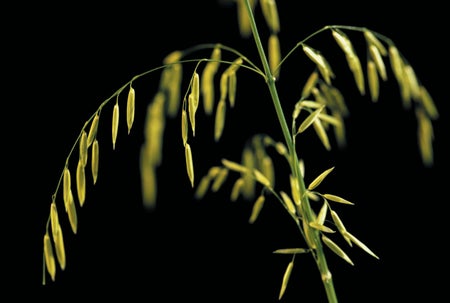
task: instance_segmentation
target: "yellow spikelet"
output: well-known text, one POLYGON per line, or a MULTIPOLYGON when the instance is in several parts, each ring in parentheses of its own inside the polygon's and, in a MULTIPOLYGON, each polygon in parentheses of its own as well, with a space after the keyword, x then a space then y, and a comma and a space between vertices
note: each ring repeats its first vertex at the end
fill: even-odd
POLYGON ((43 241, 44 253, 45 263, 47 271, 51 277, 52 281, 55 281, 56 269, 56 265, 53 250, 51 239, 49 234, 47 232, 44 236, 43 241))
POLYGON ((191 128, 193 136, 195 136, 195 129, 196 123, 195 117, 198 103, 195 100, 195 98, 192 93, 188 95, 188 102, 189 118, 191 126, 191 128))
POLYGON ((329 233, 335 233, 335 231, 328 227, 315 221, 311 222, 309 224, 310 228, 311 227, 322 232, 329 233))
POLYGON ((261 9, 265 20, 271 32, 277 34, 280 30, 280 25, 279 20, 278 9, 275 0, 261 0, 260 3, 261 5, 261 9))
POLYGON ((268 47, 268 53, 270 69, 275 79, 279 78, 280 72, 279 65, 281 61, 281 53, 279 39, 277 34, 272 34, 269 36, 268 47))
POLYGON ((273 253, 278 254, 297 254, 308 253, 309 251, 308 249, 302 248, 284 248, 282 249, 278 249, 274 251, 273 252, 273 253))
POLYGON ((64 204, 67 206, 70 200, 71 184, 71 174, 69 169, 67 166, 64 168, 63 177, 63 196, 64 204))
POLYGON ((130 133, 134 120, 135 114, 135 90, 130 84, 130 86, 127 99, 127 103, 126 118, 127 122, 128 134, 130 133))
POLYGON ((301 98, 302 100, 308 98, 310 94, 313 87, 315 87, 318 81, 318 74, 317 70, 314 70, 310 75, 307 80, 304 86, 303 87, 301 94, 301 98))
POLYGON ((194 72, 192 80, 192 83, 191 92, 193 96, 195 102, 197 106, 198 106, 200 95, 200 77, 198 73, 196 72, 194 72))
POLYGON ((295 205, 300 206, 301 204, 301 195, 299 186, 298 181, 298 179, 292 175, 290 175, 290 180, 291 194, 294 200, 295 205))
POLYGON ((140 164, 141 184, 141 188, 143 203, 144 207, 148 210, 152 210, 155 208, 157 195, 157 186, 156 169, 151 161, 144 145, 143 147, 142 145, 140 155, 140 164))
POLYGON ((327 84, 331 84, 331 80, 334 76, 334 74, 325 58, 316 50, 304 44, 303 44, 302 48, 308 58, 316 64, 322 76, 327 84))
POLYGON ((322 235, 322 240, 325 245, 329 248, 337 255, 343 259, 347 262, 352 265, 354 265, 354 263, 352 261, 344 251, 334 242, 329 238, 324 235, 322 235))
POLYGON ((354 205, 354 203, 347 200, 339 196, 331 194, 323 194, 323 197, 328 200, 339 203, 351 205, 354 205))
POLYGON ((56 203, 53 201, 50 206, 50 214, 51 230, 53 235, 55 235, 59 230, 59 220, 56 203))
POLYGON ((339 46, 346 56, 354 56, 356 55, 354 51, 353 45, 348 37, 344 32, 339 29, 335 28, 334 27, 331 31, 333 37, 339 46))
POLYGON ((330 151, 331 149, 331 145, 329 141, 329 139, 323 124, 320 119, 317 119, 313 121, 313 126, 315 131, 326 150, 330 151))
POLYGON ((323 225, 325 221, 327 213, 328 213, 328 206, 325 200, 320 209, 315 222, 321 225, 323 225))
POLYGON ((272 188, 269 180, 261 171, 257 169, 253 169, 253 173, 256 181, 258 182, 262 185, 268 188, 272 188))
POLYGON ((98 128, 99 120, 99 113, 97 112, 93 118, 91 124, 87 139, 87 147, 90 147, 94 140, 96 136, 98 128))
POLYGON ((112 139, 113 149, 115 149, 116 142, 118 133, 119 119, 119 107, 118 102, 116 102, 113 108, 112 125, 112 139))
POLYGON ((182 110, 181 121, 181 129, 183 146, 185 146, 186 143, 188 138, 188 123, 187 114, 185 109, 182 110))
POLYGON ((65 248, 62 230, 60 225, 58 223, 58 230, 53 236, 58 263, 59 263, 61 270, 65 270, 66 264, 66 257, 65 248))
POLYGON ((439 118, 439 113, 436 107, 433 99, 426 88, 422 85, 420 85, 420 100, 427 114, 430 118, 430 119, 435 120, 439 118))
POLYGON ((173 51, 167 55, 166 56, 163 60, 163 64, 172 64, 178 62, 181 58, 183 54, 183 52, 179 50, 175 50, 173 51))
POLYGON ((79 144, 79 158, 84 166, 86 166, 88 159, 88 153, 87 138, 87 134, 85 130, 82 130, 80 139, 79 144))
POLYGON ((362 68, 361 63, 358 56, 354 55, 355 56, 348 56, 346 57, 349 67, 352 72, 358 89, 361 95, 365 95, 365 89, 364 74, 362 68))
POLYGON ((420 86, 416 74, 414 70, 410 64, 406 64, 405 63, 404 68, 405 75, 411 91, 411 95, 415 100, 419 100, 420 98, 420 86))
POLYGON ((194 171, 192 155, 191 147, 190 147, 189 143, 186 143, 185 148, 185 156, 187 173, 192 187, 194 186, 194 171))
POLYGON ((369 87, 372 102, 377 102, 379 97, 379 84, 377 70, 375 64, 372 60, 368 60, 367 65, 367 72, 369 87))
POLYGON ((288 265, 285 270, 282 281, 282 283, 278 298, 280 301, 283 296, 285 292, 293 269, 294 263, 293 259, 288 265))
MULTIPOLYGON (((251 29, 250 20, 248 16, 247 10, 245 6, 246 5, 244 0, 238 0, 236 1, 237 5, 237 9, 238 23, 240 34, 243 38, 248 38, 251 34, 252 33, 251 29)), ((249 2, 251 6, 252 10, 254 10, 254 8, 257 2, 257 0, 251 0, 249 2)))
POLYGON ((261 169, 263 173, 267 178, 270 182, 272 188, 273 187, 275 186, 275 171, 273 162, 271 157, 267 155, 264 155, 262 161, 262 165, 261 169))
POLYGON ((76 234, 77 232, 78 223, 77 216, 76 207, 71 189, 69 192, 69 200, 66 206, 66 211, 68 215, 69 220, 73 233, 76 234))
POLYGON ((153 165, 159 165, 162 160, 163 136, 165 125, 164 105, 166 100, 164 94, 159 90, 154 97, 152 102, 148 105, 147 110, 144 133, 145 133, 145 145, 147 150, 149 162, 153 165))
POLYGON ((375 64, 377 70, 382 80, 385 81, 387 80, 387 74, 386 69, 382 56, 379 51, 379 49, 373 44, 369 46, 369 52, 375 64))
POLYGON ((226 168, 221 167, 219 172, 215 177, 213 182, 211 186, 211 191, 213 192, 217 192, 226 180, 228 175, 229 170, 226 168))
POLYGON ((352 234, 347 231, 346 232, 346 236, 356 245, 374 258, 379 259, 379 257, 370 249, 362 242, 358 239, 352 234))
POLYGON ((97 139, 94 139, 91 152, 92 153, 91 160, 91 169, 93 180, 93 184, 96 184, 98 176, 99 162, 99 143, 97 139))
POLYGON ((433 129, 432 124, 430 120, 426 115, 423 109, 419 108, 420 109, 416 109, 416 114, 418 122, 418 129, 417 133, 419 145, 419 149, 422 161, 427 167, 431 167, 434 161, 433 156, 433 148, 432 144, 433 138, 433 129))
POLYGON ((334 170, 334 166, 328 169, 323 172, 312 181, 307 188, 309 191, 313 190, 318 186, 319 186, 324 179, 334 170))
POLYGON ((78 199, 81 207, 84 205, 86 193, 86 185, 85 168, 83 164, 81 158, 78 162, 77 166, 76 175, 76 182, 78 199))
POLYGON ((373 44, 378 50, 382 56, 386 56, 388 53, 388 52, 385 47, 381 42, 373 33, 373 32, 367 29, 364 30, 364 35, 366 39, 369 44, 373 44))
POLYGON ((265 197, 262 193, 261 195, 259 195, 257 199, 253 205, 250 217, 249 219, 249 223, 252 224, 255 222, 259 215, 261 211, 265 201, 265 197))
POLYGON ((237 179, 233 185, 230 196, 230 200, 233 202, 237 200, 245 183, 244 179, 241 177, 237 179))
POLYGON ((220 95, 219 102, 226 99, 228 92, 228 86, 229 88, 228 82, 229 72, 228 74, 225 70, 221 75, 219 86, 220 91, 220 95))
POLYGON ((215 119, 214 138, 217 143, 220 139, 223 133, 225 123, 226 109, 226 104, 225 100, 220 100, 217 106, 215 119))
POLYGON ((195 199, 197 199, 198 200, 203 198, 206 194, 208 189, 211 182, 211 177, 208 175, 204 175, 206 176, 203 176, 198 185, 196 190, 194 194, 195 199))
POLYGON ((293 215, 295 215, 296 212, 294 203, 288 194, 283 191, 281 191, 280 194, 285 206, 290 214, 293 215))
POLYGON ((391 67, 396 78, 401 87, 402 85, 403 87, 405 79, 403 71, 403 66, 404 64, 397 47, 394 45, 390 45, 388 49, 388 52, 390 60, 391 67))
POLYGON ((350 246, 352 246, 352 242, 351 242, 349 237, 346 234, 346 229, 342 221, 338 215, 334 210, 332 210, 330 211, 332 219, 339 232, 350 246))
POLYGON ((228 79, 228 98, 230 105, 231 108, 234 108, 235 104, 237 88, 237 76, 235 72, 234 73, 230 73, 228 79))
POLYGON ((181 96, 180 98, 181 90, 181 86, 183 75, 183 69, 181 63, 173 63, 173 64, 165 68, 162 74, 162 78, 160 87, 160 91, 165 92, 167 96, 167 115, 170 117, 175 117, 177 114, 180 106, 181 96))
POLYGON ((220 65, 221 55, 221 44, 216 44, 211 54, 210 59, 212 61, 207 62, 200 78, 201 82, 200 88, 203 99, 202 105, 203 103, 204 110, 207 115, 211 115, 213 111, 214 107, 215 88, 214 87, 214 78, 220 65))
POLYGON ((297 134, 304 132, 309 126, 313 124, 316 119, 317 119, 319 115, 325 107, 325 105, 322 105, 322 106, 310 113, 301 124, 298 129, 297 132, 297 134))
POLYGON ((241 171, 241 176, 244 180, 244 185, 242 189, 242 194, 245 199, 250 200, 254 199, 255 193, 255 188, 256 182, 251 172, 256 165, 256 159, 254 154, 251 148, 247 144, 242 151, 241 160, 242 166, 245 170, 241 171))

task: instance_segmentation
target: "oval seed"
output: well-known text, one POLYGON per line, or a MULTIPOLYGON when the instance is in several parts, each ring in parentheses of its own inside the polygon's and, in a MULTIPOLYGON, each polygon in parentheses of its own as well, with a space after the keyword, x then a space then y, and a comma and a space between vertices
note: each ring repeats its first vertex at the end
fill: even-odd
POLYGON ((94 185, 97 181, 98 176, 99 160, 99 143, 97 139, 95 139, 92 146, 92 151, 91 166, 91 170, 93 179, 93 183, 94 185))
POLYGON ((252 211, 249 219, 249 223, 252 224, 255 222, 259 215, 261 211, 265 201, 265 197, 262 193, 257 199, 254 204, 252 208, 252 211))
POLYGON ((280 71, 279 66, 279 65, 281 61, 281 56, 280 45, 278 35, 274 34, 269 35, 268 49, 268 53, 270 69, 273 75, 276 79, 279 78, 280 71))
POLYGON ((86 166, 88 158, 88 150, 87 139, 87 135, 86 130, 85 132, 83 128, 79 143, 79 158, 84 166, 86 166))
POLYGON ((228 99, 230 103, 230 107, 233 108, 235 104, 236 95, 237 87, 237 77, 235 71, 234 73, 230 73, 228 79, 228 99))
POLYGON ((310 95, 311 91, 312 88, 316 86, 318 79, 318 74, 317 70, 314 70, 310 75, 307 80, 302 90, 301 97, 301 99, 305 99, 306 98, 310 95))
POLYGON ((294 204, 292 200, 289 196, 288 194, 287 194, 283 191, 281 191, 280 194, 284 203, 290 214, 295 215, 295 208, 294 204))
POLYGON ((216 142, 219 141, 222 135, 224 129, 226 112, 226 104, 225 100, 220 100, 217 106, 215 120, 214 138, 216 142))
POLYGON ((328 151, 331 150, 331 146, 329 140, 329 139, 324 126, 320 119, 316 119, 313 123, 313 126, 316 133, 324 146, 328 151))
POLYGON ((203 100, 202 104, 206 115, 211 115, 213 111, 215 91, 214 90, 214 76, 215 72, 210 64, 214 62, 208 62, 205 67, 202 73, 201 79, 201 83, 200 87, 203 100))
POLYGON ((58 232, 55 234, 53 236, 55 247, 55 249, 59 265, 60 265, 61 270, 64 270, 66 266, 66 258, 64 242, 62 230, 60 225, 58 225, 58 232))
POLYGON ((81 159, 78 162, 76 173, 76 180, 78 199, 81 207, 82 206, 83 206, 85 201, 86 189, 85 169, 81 159))
POLYGON ((352 265, 354 265, 352 261, 344 251, 334 242, 329 238, 324 235, 322 235, 322 240, 324 244, 328 247, 337 255, 343 259, 347 262, 352 265))
POLYGON ((113 149, 115 149, 115 146, 117 138, 119 122, 119 107, 118 102, 116 102, 113 109, 112 124, 112 139, 113 149))
POLYGON ((54 258, 53 249, 50 237, 48 233, 47 232, 44 236, 43 240, 44 254, 46 267, 47 271, 50 275, 53 282, 55 280, 56 270, 55 260, 54 258))
POLYGON ((59 221, 57 209, 56 204, 54 201, 51 204, 50 208, 50 212, 51 228, 53 236, 59 231, 58 227, 59 225, 59 221))
POLYGON ((186 167, 188 176, 192 187, 194 186, 194 171, 193 164, 191 147, 190 147, 189 143, 186 143, 185 147, 185 151, 186 167))
POLYGON ((383 57, 387 55, 387 51, 385 47, 377 37, 370 31, 366 29, 364 31, 364 35, 368 42, 369 43, 375 45, 383 57))
POLYGON ((371 57, 372 57, 378 72, 382 80, 385 81, 387 80, 387 76, 386 69, 382 56, 379 51, 379 49, 373 44, 369 46, 369 50, 371 57))
POLYGON ((261 2, 260 0, 261 7, 265 21, 272 33, 277 33, 280 31, 280 27, 278 11, 277 6, 275 0, 262 0, 261 2))
POLYGON ((309 185, 307 189, 309 190, 313 190, 314 189, 319 185, 321 184, 321 183, 325 178, 334 168, 334 166, 328 169, 323 172, 312 181, 309 185))
POLYGON ((67 166, 64 168, 63 179, 63 199, 66 206, 66 208, 70 200, 71 182, 71 176, 70 171, 67 166))
POLYGON ((329 194, 323 194, 323 196, 325 199, 340 203, 352 205, 354 205, 355 204, 345 199, 335 195, 329 194))
POLYGON ((146 147, 142 145, 140 153, 140 163, 141 183, 141 187, 143 203, 144 207, 149 210, 153 210, 155 208, 157 195, 157 184, 156 186, 157 181, 156 177, 155 166, 150 161, 148 153, 146 151, 146 147))
POLYGON ((185 146, 186 142, 187 142, 188 134, 188 125, 187 114, 185 109, 182 110, 181 123, 181 129, 183 146, 185 146))
POLYGON ((130 88, 128 94, 127 101, 126 120, 127 120, 128 134, 129 134, 133 124, 135 115, 135 90, 130 84, 130 88))
POLYGON ((92 144, 95 137, 96 137, 99 121, 99 116, 98 112, 97 112, 92 121, 91 124, 87 139, 87 147, 88 147, 92 144))
POLYGON ((282 284, 281 287, 278 299, 280 300, 284 294, 287 287, 287 285, 293 269, 294 261, 292 260, 288 265, 283 276, 282 284))
POLYGON ((367 73, 368 77, 369 87, 372 102, 377 102, 379 97, 379 84, 377 72, 375 64, 372 60, 369 59, 367 63, 367 73))

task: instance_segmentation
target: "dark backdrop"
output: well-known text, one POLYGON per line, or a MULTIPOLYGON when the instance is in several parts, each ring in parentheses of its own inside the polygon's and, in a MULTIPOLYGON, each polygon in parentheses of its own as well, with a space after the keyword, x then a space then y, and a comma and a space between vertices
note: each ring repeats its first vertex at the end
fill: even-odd
MULTIPOLYGON (((163 57, 173 50, 187 48, 196 44, 221 42, 237 49, 259 64, 252 40, 239 38, 234 4, 223 1, 166 1, 141 4, 127 2, 99 5, 72 3, 61 5, 34 4, 11 10, 17 16, 6 28, 6 65, 13 67, 6 77, 12 82, 4 90, 13 93, 5 103, 13 104, 14 110, 3 114, 8 121, 5 137, 13 139, 4 143, 4 149, 20 159, 5 166, 13 168, 6 187, 16 190, 3 202, 14 209, 5 213, 4 263, 8 270, 1 287, 5 290, 13 289, 16 296, 28 295, 60 299, 123 298, 127 301, 171 302, 177 299, 202 302, 239 300, 253 302, 275 302, 289 257, 271 254, 277 248, 303 245, 290 219, 278 204, 269 201, 254 225, 247 224, 253 202, 245 201, 228 202, 228 194, 233 182, 231 177, 221 192, 208 194, 203 201, 194 201, 186 174, 178 119, 168 120, 165 139, 164 162, 159 171, 159 203, 156 212, 148 213, 143 209, 140 196, 139 150, 143 140, 142 128, 147 106, 158 87, 159 73, 143 78, 136 88, 136 120, 131 134, 127 136, 123 110, 116 151, 111 148, 110 113, 113 106, 105 107, 99 127, 100 167, 98 184, 88 186, 85 206, 78 210, 79 234, 73 235, 65 217, 61 215, 67 255, 67 269, 63 272, 58 270, 55 281, 42 286, 42 241, 51 200, 67 156, 82 126, 102 102, 135 75, 160 65, 163 57)), ((337 24, 364 26, 389 36, 409 60, 422 82, 432 94, 442 116, 435 124, 435 168, 425 168, 421 165, 415 136, 416 126, 413 113, 402 110, 398 90, 391 72, 389 83, 382 83, 380 102, 372 105, 368 97, 359 96, 341 54, 330 35, 322 34, 315 41, 317 48, 331 53, 330 62, 336 62, 336 81, 342 88, 352 113, 348 123, 348 149, 325 152, 315 136, 303 146, 308 180, 331 166, 337 167, 325 184, 326 190, 354 201, 355 206, 339 208, 346 227, 381 257, 376 260, 355 247, 346 249, 356 266, 350 266, 327 250, 329 264, 335 279, 336 291, 341 302, 385 301, 390 300, 406 301, 420 297, 434 299, 442 297, 446 265, 445 256, 444 211, 447 201, 445 182, 446 164, 446 73, 445 22, 443 8, 427 2, 419 6, 394 6, 390 3, 333 4, 321 2, 291 4, 287 1, 278 1, 281 24, 280 39, 283 53, 310 34, 326 25, 337 24)), ((283 140, 264 82, 248 73, 239 74, 236 107, 228 112, 224 135, 220 143, 213 143, 213 118, 205 119, 199 110, 196 137, 192 139, 197 183, 210 166, 218 164, 222 157, 238 160, 245 140, 255 133, 264 132, 283 140)), ((283 302, 326 302, 318 272, 309 255, 298 258, 283 302)), ((282 101, 289 114, 313 65, 299 51, 297 57, 282 70, 279 85, 282 101)), ((260 27, 263 38, 268 36, 263 23, 260 27)), ((185 65, 187 74, 194 65, 185 65)))

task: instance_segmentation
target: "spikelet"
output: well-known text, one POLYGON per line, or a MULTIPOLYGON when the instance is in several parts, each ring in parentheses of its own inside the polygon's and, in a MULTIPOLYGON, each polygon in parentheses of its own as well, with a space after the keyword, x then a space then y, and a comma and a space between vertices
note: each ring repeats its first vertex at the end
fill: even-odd
POLYGON ((285 270, 282 281, 282 283, 278 298, 280 301, 283 296, 285 292, 293 269, 294 263, 293 259, 288 265, 285 270))
POLYGON ((403 87, 405 80, 404 78, 403 67, 404 64, 397 47, 394 45, 390 45, 388 49, 388 52, 390 60, 391 67, 399 85, 403 87))
POLYGON ((422 85, 420 85, 420 100, 427 114, 432 120, 436 120, 439 116, 439 114, 432 97, 429 93, 427 89, 422 85))
POLYGON ((309 190, 313 190, 318 186, 321 184, 321 183, 328 175, 330 173, 334 170, 334 166, 328 169, 323 172, 312 181, 307 188, 309 190))
POLYGON ((71 189, 69 192, 69 200, 66 206, 66 211, 68 215, 69 220, 71 227, 73 233, 75 234, 77 233, 78 221, 77 216, 76 207, 71 189))
POLYGON ((325 200, 320 210, 315 221, 315 223, 317 223, 321 225, 323 225, 325 221, 326 216, 328 211, 328 206, 325 200))
POLYGON ((188 123, 187 114, 185 109, 182 110, 181 121, 181 129, 183 146, 185 146, 186 143, 188 138, 188 123))
POLYGON ((54 257, 52 244, 50 236, 47 232, 44 236, 43 241, 44 252, 45 262, 46 268, 48 273, 50 274, 52 281, 55 281, 56 269, 55 259, 54 257))
POLYGON ((285 206, 290 214, 293 215, 295 215, 296 212, 294 203, 287 193, 286 193, 283 191, 281 191, 280 194, 285 206))
POLYGON ((367 253, 377 259, 379 259, 379 257, 363 243, 352 234, 347 231, 346 232, 346 236, 356 245, 360 248, 364 250, 367 253))
POLYGON ((213 60, 207 62, 200 78, 201 82, 200 88, 202 97, 203 97, 203 102, 202 102, 204 109, 206 115, 211 115, 213 111, 214 105, 215 90, 214 87, 214 77, 218 69, 220 64, 219 60, 221 60, 221 51, 220 44, 217 44, 214 48, 211 55, 210 59, 213 60))
POLYGON ((56 203, 53 201, 50 206, 50 216, 51 230, 53 235, 54 235, 59 232, 59 220, 56 203))
POLYGON ((66 264, 66 259, 65 248, 62 230, 60 225, 58 225, 58 231, 55 235, 54 233, 53 236, 58 263, 59 263, 61 270, 65 270, 66 264))
POLYGON ((135 114, 135 90, 130 84, 130 86, 127 99, 127 103, 126 118, 127 122, 128 134, 130 133, 134 120, 135 114))
POLYGON ((272 188, 269 180, 262 172, 257 169, 253 169, 253 173, 256 181, 260 183, 262 185, 268 188, 272 188))
POLYGON ((213 192, 217 192, 226 180, 229 170, 226 168, 221 167, 219 171, 215 177, 213 182, 211 186, 211 191, 213 192))
POLYGON ((322 235, 322 240, 324 244, 328 247, 337 255, 343 259, 347 262, 352 265, 354 265, 354 263, 352 261, 344 251, 334 242, 329 238, 324 235, 322 235))
POLYGON ((148 105, 147 110, 144 133, 145 133, 145 142, 146 150, 148 154, 148 159, 152 165, 159 165, 162 161, 163 135, 165 124, 164 105, 166 100, 163 92, 158 91, 154 97, 152 102, 148 105))
POLYGON ((265 196, 262 194, 258 196, 258 197, 253 205, 250 217, 249 218, 249 223, 252 224, 255 222, 259 215, 261 211, 265 201, 265 196))
POLYGON ((279 78, 280 72, 279 65, 281 61, 281 53, 279 39, 277 34, 272 34, 269 36, 268 47, 268 52, 270 71, 271 69, 272 74, 275 79, 279 78))
POLYGON ((235 201, 237 200, 240 194, 245 182, 243 178, 241 177, 237 179, 233 185, 230 196, 230 201, 234 202, 235 201))
POLYGON ((112 139, 113 149, 115 149, 116 142, 117 138, 119 122, 119 107, 118 102, 116 102, 113 108, 112 125, 112 139))
POLYGON ((205 195, 206 194, 211 182, 211 177, 208 175, 204 175, 206 176, 203 176, 198 185, 196 190, 194 194, 194 198, 198 200, 203 198, 205 195))
POLYGON ((262 165, 261 169, 263 174, 266 176, 269 181, 272 188, 275 186, 275 172, 273 162, 271 157, 267 155, 264 155, 262 161, 262 165))
POLYGON ((348 37, 344 32, 337 28, 333 28, 331 31, 333 37, 339 46, 346 56, 354 56, 356 55, 354 51, 353 45, 348 37))
POLYGON ((367 73, 369 86, 370 96, 371 94, 371 99, 373 102, 377 102, 379 97, 379 83, 377 71, 374 61, 369 59, 367 63, 367 73))
POLYGON ((83 166, 86 166, 88 159, 88 153, 87 138, 87 134, 85 130, 83 129, 81 133, 79 144, 79 158, 81 161, 83 166))
POLYGON ((230 105, 231 108, 234 108, 235 104, 237 88, 237 77, 236 73, 230 73, 228 77, 228 98, 230 105))
POLYGON ((83 164, 81 158, 78 162, 76 172, 76 182, 78 199, 81 207, 84 205, 86 192, 86 185, 85 168, 83 164))
POLYGON ((148 154, 145 146, 142 146, 140 153, 140 164, 141 184, 141 188, 143 203, 144 207, 148 210, 152 210, 155 208, 157 195, 157 183, 155 167, 151 161, 148 154))
POLYGON ((419 108, 415 110, 418 122, 418 128, 417 132, 419 147, 420 154, 423 162, 427 167, 431 167, 434 161, 433 158, 433 148, 432 144, 433 138, 433 129, 432 124, 430 120, 426 115, 424 109, 419 108))
POLYGON ((408 84, 409 89, 410 87, 411 97, 417 100, 421 99, 420 98, 420 86, 416 74, 414 70, 410 64, 405 64, 404 67, 405 78, 408 84))
POLYGON ((226 109, 226 104, 225 100, 220 100, 217 106, 215 119, 214 138, 217 143, 220 139, 223 133, 225 123, 226 109))
POLYGON ((339 203, 351 205, 353 205, 355 204, 339 196, 331 194, 323 194, 323 197, 328 200, 339 203))
POLYGON ((301 94, 301 99, 303 100, 309 97, 310 94, 313 87, 315 87, 318 81, 318 74, 317 70, 314 70, 310 75, 304 85, 301 94))
POLYGON ((317 119, 319 115, 325 107, 325 105, 322 105, 322 106, 310 113, 301 124, 297 130, 297 134, 304 132, 309 126, 313 124, 316 119, 317 119))
POLYGON ((382 80, 385 81, 387 80, 387 74, 386 69, 382 56, 379 51, 379 50, 376 46, 372 44, 373 45, 369 45, 369 52, 374 62, 378 72, 382 80))
POLYGON ((342 221, 338 215, 334 210, 332 210, 330 211, 332 219, 339 232, 343 237, 349 245, 351 248, 352 244, 352 243, 349 238, 346 234, 346 229, 342 221))
POLYGON ((373 33, 373 32, 367 29, 364 29, 364 36, 369 44, 373 44, 378 50, 382 56, 386 56, 388 53, 388 52, 385 47, 381 42, 373 33))
POLYGON ((361 95, 365 95, 365 88, 364 75, 359 57, 355 55, 356 56, 348 56, 346 57, 349 67, 352 72, 358 89, 361 95))
POLYGON ((192 93, 188 95, 188 102, 189 120, 191 125, 191 129, 193 134, 194 137, 195 135, 195 129, 196 123, 195 117, 197 109, 197 104, 192 93))
POLYGON ((311 222, 309 224, 310 228, 311 227, 322 232, 329 233, 335 233, 335 231, 328 227, 315 221, 311 222))
POLYGON ((315 131, 326 150, 330 151, 331 149, 331 147, 328 136, 325 129, 323 124, 320 119, 317 119, 313 121, 313 127, 315 131))
POLYGON ((91 160, 91 169, 93 181, 93 184, 96 184, 98 178, 99 160, 99 143, 97 139, 94 139, 91 152, 92 153, 91 160))
MULTIPOLYGON (((251 34, 252 32, 250 23, 250 19, 249 19, 246 7, 245 0, 237 0, 237 9, 238 23, 240 34, 243 38, 248 38, 251 34)), ((249 3, 251 5, 251 9, 254 10, 254 8, 257 2, 257 0, 250 0, 249 3)))
POLYGON ((193 164, 191 147, 190 147, 189 143, 186 143, 185 148, 185 156, 187 173, 192 187, 194 186, 194 169, 193 164))
POLYGON ((175 50, 167 55, 163 60, 163 64, 167 65, 164 69, 162 73, 160 87, 159 93, 160 92, 166 96, 167 100, 166 108, 167 116, 171 117, 175 117, 177 114, 180 106, 181 100, 180 96, 181 84, 183 75, 183 71, 182 64, 178 63, 183 56, 183 52, 179 50, 175 50))
POLYGON ((226 159, 222 159, 221 161, 224 166, 230 170, 242 173, 248 173, 250 169, 245 166, 230 160, 226 159))
POLYGON ((322 76, 327 84, 331 84, 331 78, 334 78, 334 74, 331 68, 326 60, 320 53, 320 52, 304 44, 302 46, 303 50, 310 60, 314 62, 317 66, 322 76))
POLYGON ((220 95, 219 102, 226 99, 228 92, 229 84, 228 86, 228 82, 229 72, 228 74, 225 70, 221 75, 219 85, 219 89, 220 95))
POLYGON ((87 147, 90 147, 94 140, 96 136, 98 128, 99 120, 99 113, 97 112, 93 118, 91 124, 87 139, 87 147))
POLYGON ((279 20, 278 9, 275 0, 261 0, 260 2, 263 15, 264 18, 272 34, 277 34, 280 30, 280 24, 279 20))
POLYGON ((246 200, 250 200, 254 199, 255 195, 255 188, 256 182, 251 172, 256 165, 256 160, 253 151, 247 144, 242 151, 241 160, 242 166, 245 170, 241 171, 241 176, 244 180, 244 185, 242 189, 242 195, 246 200))
POLYGON ((71 183, 71 175, 70 171, 66 165, 63 172, 63 197, 64 203, 66 206, 66 208, 70 201, 71 183))
POLYGON ((282 249, 278 249, 274 251, 273 252, 273 253, 278 254, 297 254, 308 253, 309 251, 308 249, 302 248, 284 248, 282 249))
POLYGON ((290 180, 291 194, 294 200, 295 205, 300 206, 301 204, 301 197, 300 190, 298 182, 298 179, 292 175, 290 175, 290 180))

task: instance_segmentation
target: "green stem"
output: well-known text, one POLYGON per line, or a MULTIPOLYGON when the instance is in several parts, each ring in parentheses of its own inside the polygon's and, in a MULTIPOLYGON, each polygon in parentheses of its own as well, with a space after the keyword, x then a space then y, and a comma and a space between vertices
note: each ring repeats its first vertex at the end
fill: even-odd
MULTIPOLYGON (((261 59, 264 70, 266 76, 266 80, 276 112, 291 159, 290 165, 293 175, 299 182, 300 193, 306 193, 306 189, 303 177, 300 171, 298 158, 295 147, 281 104, 275 82, 275 79, 270 69, 270 66, 262 44, 249 0, 245 0, 246 7, 250 22, 253 35, 258 52, 261 59)), ((320 272, 322 281, 324 286, 329 303, 336 303, 338 302, 331 273, 328 268, 327 262, 321 241, 319 231, 312 232, 313 239, 312 240, 316 245, 315 252, 314 254, 316 263, 320 272)), ((308 222, 312 222, 314 217, 307 195, 302 195, 302 212, 304 217, 302 219, 308 222)))

